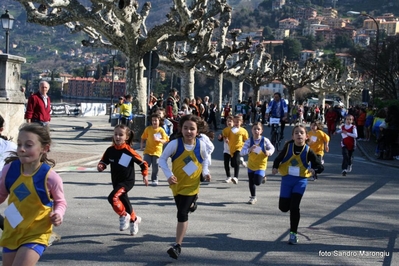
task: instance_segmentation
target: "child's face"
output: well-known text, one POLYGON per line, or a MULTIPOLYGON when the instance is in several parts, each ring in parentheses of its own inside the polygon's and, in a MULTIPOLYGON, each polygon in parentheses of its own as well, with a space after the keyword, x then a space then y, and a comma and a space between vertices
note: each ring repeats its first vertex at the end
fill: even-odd
POLYGON ((154 128, 158 128, 160 123, 159 119, 155 117, 153 117, 151 122, 152 122, 153 129, 154 128))
POLYGON ((263 132, 263 128, 261 126, 257 125, 255 126, 253 126, 252 129, 252 134, 254 138, 259 138, 259 137, 262 133, 263 132))
POLYGON ((183 138, 186 143, 189 142, 193 142, 197 135, 197 125, 195 122, 191 121, 185 121, 182 127, 182 132, 183 138))
POLYGON ((235 122, 231 119, 227 119, 226 124, 227 127, 233 127, 234 123, 235 122))
POLYGON ((292 137, 296 145, 300 146, 305 144, 305 142, 307 138, 306 130, 305 129, 301 127, 298 127, 294 129, 293 135, 292 137))
POLYGON ((114 131, 114 136, 113 136, 115 144, 117 145, 121 145, 125 143, 126 143, 127 139, 126 130, 123 129, 118 127, 114 131))
POLYGON ((157 113, 162 119, 164 116, 164 112, 162 111, 157 111, 157 113))
POLYGON ((316 131, 318 128, 316 123, 312 123, 310 127, 312 129, 310 130, 316 131))
POLYGON ((39 140, 39 136, 33 133, 24 131, 20 131, 18 136, 17 145, 17 154, 22 164, 37 163, 40 161, 41 156, 44 152, 48 150, 48 146, 47 148, 43 147, 40 141, 39 140))
POLYGON ((353 117, 351 116, 347 116, 345 120, 346 121, 346 125, 347 123, 348 125, 353 123, 353 117))
POLYGON ((234 118, 234 126, 236 127, 240 127, 242 123, 242 120, 237 118, 234 118))

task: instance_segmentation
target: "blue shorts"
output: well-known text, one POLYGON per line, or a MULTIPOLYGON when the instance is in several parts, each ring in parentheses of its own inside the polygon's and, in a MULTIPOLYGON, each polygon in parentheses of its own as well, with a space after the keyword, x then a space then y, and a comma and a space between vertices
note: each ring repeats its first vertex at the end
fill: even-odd
POLYGON ((5 247, 3 247, 3 253, 10 253, 17 252, 17 250, 21 247, 26 247, 31 249, 35 251, 40 255, 38 256, 42 256, 42 255, 46 248, 46 246, 42 244, 32 243, 25 243, 27 244, 22 244, 19 248, 15 249, 9 249, 5 247))
POLYGON ((307 178, 294 176, 287 175, 282 177, 280 191, 280 198, 291 198, 292 193, 297 193, 303 195, 306 189, 307 184, 308 182, 307 178))

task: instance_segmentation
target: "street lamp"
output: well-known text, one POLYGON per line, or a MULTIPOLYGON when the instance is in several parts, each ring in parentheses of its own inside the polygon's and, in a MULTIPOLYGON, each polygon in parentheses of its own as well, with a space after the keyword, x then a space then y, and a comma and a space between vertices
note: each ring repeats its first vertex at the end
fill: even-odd
POLYGON ((111 119, 113 111, 114 106, 113 102, 114 94, 114 90, 115 68, 115 58, 118 53, 118 50, 112 48, 110 52, 112 56, 112 81, 110 93, 111 103, 110 107, 110 111, 109 122, 111 122, 111 119))
POLYGON ((9 31, 12 29, 14 21, 14 17, 8 13, 10 11, 6 10, 6 13, 2 15, 0 17, 3 29, 6 31, 6 52, 8 55, 9 51, 9 31))
POLYGON ((347 14, 350 15, 359 15, 367 17, 371 19, 372 19, 376 26, 376 45, 375 52, 374 65, 373 78, 372 97, 372 103, 374 106, 375 100, 375 96, 376 78, 376 73, 378 69, 377 67, 378 63, 378 59, 379 41, 379 31, 380 31, 378 22, 376 20, 374 17, 366 13, 362 13, 354 11, 348 11, 347 14))

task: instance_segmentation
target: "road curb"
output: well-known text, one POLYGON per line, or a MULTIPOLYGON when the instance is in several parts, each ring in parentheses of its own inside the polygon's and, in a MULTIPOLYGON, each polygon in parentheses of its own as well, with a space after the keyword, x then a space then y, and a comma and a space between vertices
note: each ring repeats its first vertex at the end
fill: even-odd
POLYGON ((394 165, 387 162, 383 160, 378 160, 375 158, 369 155, 362 146, 358 144, 357 146, 362 153, 367 159, 368 160, 375 163, 386 166, 397 168, 399 168, 399 166, 398 165, 394 165))

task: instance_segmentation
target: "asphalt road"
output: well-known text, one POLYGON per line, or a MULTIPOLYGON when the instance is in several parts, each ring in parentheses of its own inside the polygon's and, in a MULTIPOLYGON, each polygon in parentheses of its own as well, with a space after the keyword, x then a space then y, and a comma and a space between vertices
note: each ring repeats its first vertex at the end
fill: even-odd
MULTIPOLYGON (((293 246, 287 244, 289 229, 289 213, 280 213, 278 206, 280 176, 269 175, 274 154, 268 162, 268 181, 256 189, 258 201, 255 205, 248 205, 249 193, 246 169, 241 167, 239 185, 223 183, 225 176, 223 166, 222 144, 215 140, 216 147, 211 165, 212 182, 201 186, 198 209, 189 216, 189 226, 182 248, 182 253, 177 261, 168 257, 166 251, 175 240, 176 210, 171 192, 163 175, 158 187, 145 187, 137 170, 137 185, 128 193, 136 213, 143 218, 138 236, 131 236, 126 232, 119 232, 119 219, 106 200, 112 188, 109 172, 97 173, 94 168, 96 160, 80 161, 58 170, 63 179, 68 208, 62 225, 54 230, 63 238, 46 250, 38 265, 218 265, 399 265, 398 248, 398 187, 397 169, 379 165, 366 160, 357 150, 352 173, 341 177, 341 154, 338 135, 331 140, 330 151, 325 157, 325 172, 319 176, 319 180, 309 183, 301 204, 301 219, 298 232, 300 244, 293 246)), ((85 151, 93 144, 99 152, 108 146, 108 141, 92 142, 88 137, 79 144, 80 138, 75 138, 80 132, 74 132, 74 150, 85 151)), ((64 150, 68 150, 68 137, 61 137, 60 131, 54 135, 55 143, 63 138, 64 144, 59 144, 58 149, 65 145, 64 150)), ((287 127, 285 136, 290 135, 291 128, 287 127)), ((269 128, 265 127, 265 136, 269 136, 269 128)), ((104 134, 113 133, 108 128, 104 134)), ((98 132, 94 135, 101 140, 98 132)), ((4 211, 4 203, 0 208, 4 211)))

